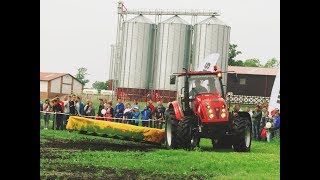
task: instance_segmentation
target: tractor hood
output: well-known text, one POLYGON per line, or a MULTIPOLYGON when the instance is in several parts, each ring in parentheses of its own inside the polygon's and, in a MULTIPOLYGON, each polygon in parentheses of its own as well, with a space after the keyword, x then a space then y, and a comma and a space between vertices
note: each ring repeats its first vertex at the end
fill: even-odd
POLYGON ((228 117, 229 115, 228 111, 227 106, 224 99, 219 96, 215 94, 200 94, 195 97, 194 106, 194 111, 200 118, 202 122, 221 122, 228 121, 228 117))

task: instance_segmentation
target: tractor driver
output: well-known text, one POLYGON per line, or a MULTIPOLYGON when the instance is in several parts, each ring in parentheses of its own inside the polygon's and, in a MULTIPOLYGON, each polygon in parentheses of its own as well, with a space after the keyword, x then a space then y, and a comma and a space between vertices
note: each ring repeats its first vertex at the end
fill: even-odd
POLYGON ((192 89, 189 94, 194 97, 198 94, 204 93, 208 93, 208 91, 205 87, 201 86, 201 81, 198 79, 196 79, 195 82, 195 87, 193 88, 192 89))

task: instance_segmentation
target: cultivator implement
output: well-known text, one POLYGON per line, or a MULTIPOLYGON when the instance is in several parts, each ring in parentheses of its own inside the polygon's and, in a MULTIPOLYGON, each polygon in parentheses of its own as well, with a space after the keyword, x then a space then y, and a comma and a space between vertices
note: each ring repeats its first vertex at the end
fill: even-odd
POLYGON ((151 143, 160 144, 164 141, 165 131, 162 129, 158 129, 146 127, 137 126, 128 124, 119 123, 107 121, 98 120, 87 118, 75 116, 70 116, 67 124, 66 129, 70 131, 72 130, 81 131, 89 133, 95 133, 99 135, 105 135, 109 137, 117 137, 123 139, 136 141, 143 142, 147 142, 151 143))

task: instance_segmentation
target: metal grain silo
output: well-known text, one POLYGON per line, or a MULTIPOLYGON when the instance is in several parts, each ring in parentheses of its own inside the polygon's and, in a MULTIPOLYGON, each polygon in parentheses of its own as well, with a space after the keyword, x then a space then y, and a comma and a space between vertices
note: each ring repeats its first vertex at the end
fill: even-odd
POLYGON ((142 15, 136 17, 127 21, 123 22, 123 28, 121 48, 121 53, 120 70, 119 87, 123 88, 146 89, 148 86, 150 80, 151 63, 153 59, 154 35, 155 25, 153 22, 142 15))
POLYGON ((191 25, 176 15, 158 24, 158 30, 156 42, 156 55, 153 70, 154 70, 153 79, 153 89, 160 90, 167 90, 176 91, 176 85, 170 85, 170 76, 172 73, 183 72, 183 67, 187 67, 189 62, 190 49, 191 25))
MULTIPOLYGON (((199 64, 204 58, 213 53, 219 53, 220 56, 217 62, 218 69, 222 69, 222 71, 227 71, 228 63, 228 51, 229 47, 230 27, 216 17, 212 16, 194 25, 194 39, 193 44, 192 67, 196 70, 199 64)), ((223 84, 227 85, 226 84, 227 80, 227 73, 223 73, 223 84)))

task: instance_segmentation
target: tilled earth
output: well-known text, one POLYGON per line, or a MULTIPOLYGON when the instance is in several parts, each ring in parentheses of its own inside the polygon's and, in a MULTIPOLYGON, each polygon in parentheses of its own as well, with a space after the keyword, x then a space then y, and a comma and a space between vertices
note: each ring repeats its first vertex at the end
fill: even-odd
POLYGON ((44 139, 41 139, 40 150, 40 158, 46 161, 46 163, 42 163, 41 167, 42 171, 41 178, 44 179, 204 179, 203 177, 195 176, 178 177, 173 175, 156 174, 148 175, 148 173, 143 173, 143 170, 135 169, 134 170, 126 169, 116 170, 115 168, 107 167, 103 167, 82 165, 78 163, 74 163, 68 164, 66 163, 62 165, 53 161, 59 159, 68 159, 74 155, 73 152, 88 151, 88 150, 95 151, 107 151, 105 150, 114 151, 139 151, 146 152, 161 148, 160 146, 149 144, 143 144, 135 142, 131 142, 124 144, 119 144, 110 142, 106 140, 79 140, 57 139, 53 139, 48 138, 44 139))

